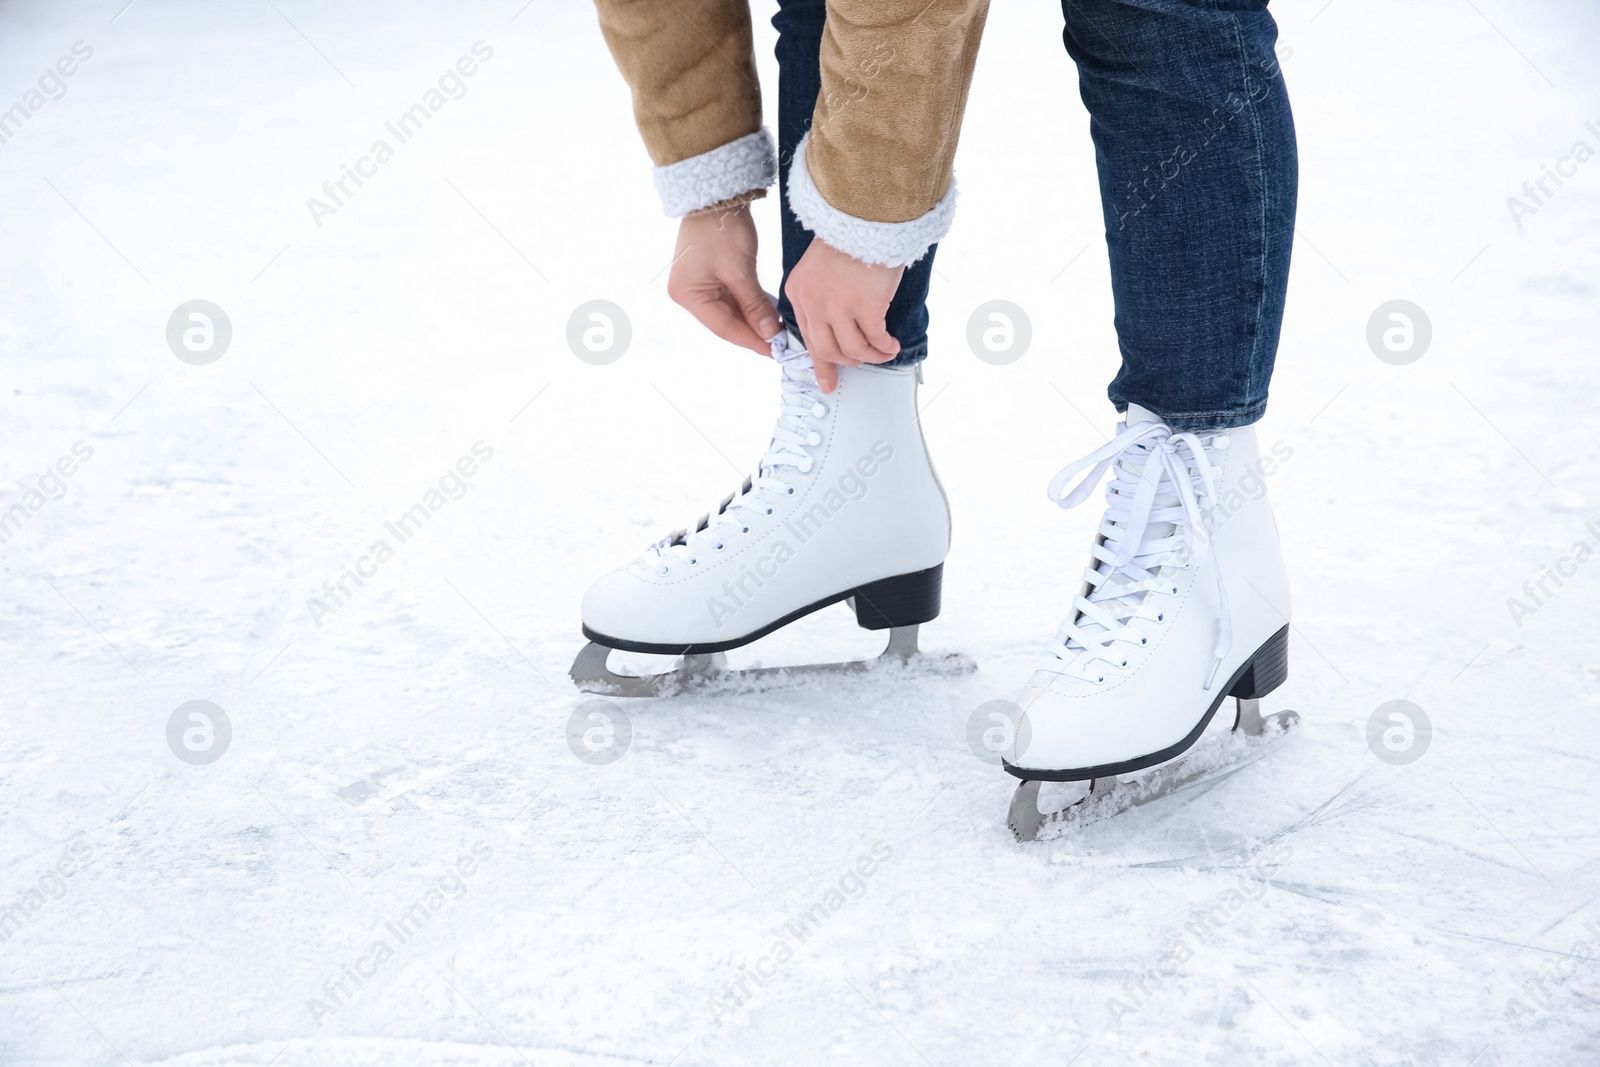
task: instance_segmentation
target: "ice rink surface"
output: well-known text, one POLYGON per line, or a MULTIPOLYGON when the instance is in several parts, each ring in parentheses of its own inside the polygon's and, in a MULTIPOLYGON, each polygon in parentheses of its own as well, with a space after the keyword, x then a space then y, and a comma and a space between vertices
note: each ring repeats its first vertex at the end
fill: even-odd
MULTIPOLYGON (((621 83, 584 3, 48 3, 0 4, 0 107, 24 104, 0 149, 0 516, 23 504, 0 546, 0 1064, 32 1065, 998 1064, 1579 1064, 1600 1062, 1600 558, 1596 334, 1600 255, 1600 21, 1585 0, 1296 0, 1275 4, 1302 152, 1301 213, 1284 342, 1261 441, 1291 452, 1269 481, 1295 584, 1290 682, 1266 703, 1303 713, 1301 732, 1245 771, 1059 839, 1019 846, 1003 825, 1013 781, 968 748, 973 709, 1014 692, 1067 607, 1098 515, 1047 503, 1047 479, 1113 430, 1104 388, 1117 360, 1088 125, 1051 5, 995 4, 958 159, 962 208, 938 258, 924 427, 956 513, 942 618, 923 629, 928 648, 968 652, 982 669, 957 681, 867 677, 756 695, 618 702, 622 758, 594 766, 569 745, 580 593, 592 578, 724 496, 760 454, 776 408, 772 366, 705 337, 664 292, 674 224, 661 217, 621 83), (967 317, 994 298, 1025 309, 1033 339, 1021 360, 994 367, 967 348, 967 317), (567 348, 568 317, 596 298, 625 310, 632 340, 617 362, 591 366, 567 348), (192 299, 223 308, 232 334, 222 358, 196 366, 168 347, 168 318, 192 299), (1372 313, 1397 298, 1423 309, 1432 341, 1412 363, 1384 363, 1366 343, 1372 313), (402 143, 387 130, 464 58, 428 120, 402 143), (188 761, 176 708, 199 699, 222 709, 188 761), (322 189, 359 163, 369 175, 333 205, 322 189), (1408 701, 1416 730, 1380 716, 1389 701, 1408 701), (398 538, 387 528, 422 502, 427 517, 398 538)), ((866 655, 877 645, 837 606, 732 658, 774 664, 866 655)), ((768 287, 777 285, 775 201, 757 205, 768 287)), ((764 3, 756 36, 771 112, 775 72, 764 3)))

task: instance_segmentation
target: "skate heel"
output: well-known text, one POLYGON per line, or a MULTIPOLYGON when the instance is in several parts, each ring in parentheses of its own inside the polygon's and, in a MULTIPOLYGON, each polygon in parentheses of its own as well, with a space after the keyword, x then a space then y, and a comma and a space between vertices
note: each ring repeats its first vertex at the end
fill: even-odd
POLYGON ((1287 677, 1287 662, 1289 627, 1286 625, 1271 637, 1257 652, 1227 695, 1244 700, 1259 700, 1283 684, 1287 677))
POLYGON ((857 587, 850 599, 860 627, 871 630, 910 626, 930 621, 937 617, 941 608, 942 563, 925 570, 883 579, 857 587))

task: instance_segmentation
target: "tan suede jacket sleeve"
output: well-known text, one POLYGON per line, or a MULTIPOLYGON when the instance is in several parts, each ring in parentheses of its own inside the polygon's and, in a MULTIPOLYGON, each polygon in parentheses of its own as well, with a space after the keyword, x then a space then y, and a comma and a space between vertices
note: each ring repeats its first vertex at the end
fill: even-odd
MULTIPOLYGON (((809 229, 833 246, 866 261, 893 265, 915 261, 948 230, 954 209, 953 159, 989 0, 828 0, 826 27, 820 54, 822 83, 811 130, 800 146, 787 180, 790 206, 809 229)), ((596 0, 603 35, 632 92, 635 117, 656 169, 655 178, 668 214, 681 215, 751 197, 771 183, 776 167, 770 136, 761 127, 761 97, 756 78, 748 0, 596 0)))
POLYGON ((600 27, 609 48, 631 90, 635 119, 655 168, 655 181, 667 214, 677 216, 762 195, 776 176, 776 158, 771 136, 762 127, 762 107, 753 51, 750 12, 746 0, 596 0, 600 27))

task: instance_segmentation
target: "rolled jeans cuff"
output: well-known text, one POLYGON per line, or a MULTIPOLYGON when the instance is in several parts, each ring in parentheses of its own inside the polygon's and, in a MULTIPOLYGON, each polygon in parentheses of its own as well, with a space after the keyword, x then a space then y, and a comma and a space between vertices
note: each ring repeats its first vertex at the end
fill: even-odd
MULTIPOLYGON (((1263 417, 1267 402, 1263 400, 1242 408, 1223 411, 1209 411, 1182 413, 1169 413, 1162 411, 1158 405, 1140 404, 1157 415, 1175 432, 1202 433, 1242 427, 1256 423, 1263 417)), ((1114 402, 1119 413, 1126 413, 1128 400, 1119 398, 1114 402)))

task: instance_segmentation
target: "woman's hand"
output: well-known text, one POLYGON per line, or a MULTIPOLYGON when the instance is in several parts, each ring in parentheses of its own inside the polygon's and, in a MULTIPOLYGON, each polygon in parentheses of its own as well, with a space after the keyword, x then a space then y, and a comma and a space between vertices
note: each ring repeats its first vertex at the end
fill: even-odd
POLYGON ((866 264, 814 238, 784 285, 814 365, 817 379, 825 393, 836 389, 838 365, 855 366, 887 362, 899 354, 899 342, 886 331, 885 316, 905 269, 866 264))
POLYGON ((770 357, 769 340, 781 330, 775 309, 759 283, 756 270, 757 233, 747 205, 723 213, 689 216, 682 219, 667 287, 668 295, 720 338, 770 357))

